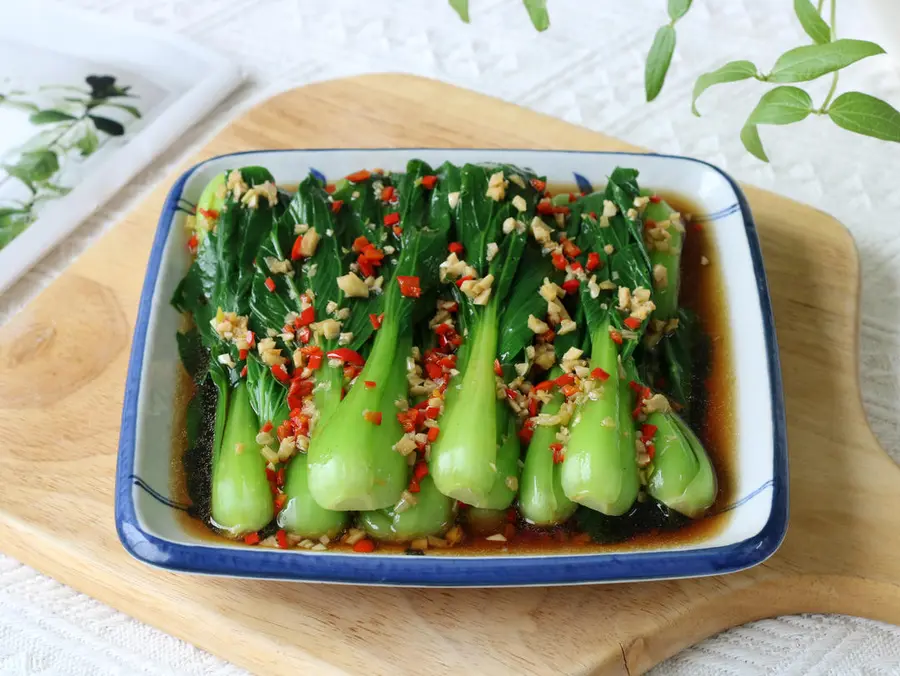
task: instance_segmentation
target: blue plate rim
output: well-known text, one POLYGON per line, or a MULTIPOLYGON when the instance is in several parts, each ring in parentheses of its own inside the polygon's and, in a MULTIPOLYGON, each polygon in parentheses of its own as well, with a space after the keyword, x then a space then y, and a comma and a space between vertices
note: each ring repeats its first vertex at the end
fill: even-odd
POLYGON ((721 168, 703 160, 670 154, 579 150, 476 148, 338 148, 247 150, 211 157, 187 169, 173 185, 166 197, 150 252, 137 315, 127 373, 118 449, 115 496, 116 531, 123 546, 134 558, 150 565, 180 572, 249 578, 397 586, 489 587, 602 583, 698 577, 736 572, 761 563, 775 553, 786 535, 789 510, 787 436, 780 362, 770 297, 757 230, 747 199, 737 182, 721 168), (210 162, 254 153, 364 151, 419 151, 496 151, 538 154, 549 152, 587 155, 650 156, 701 164, 720 174, 730 185, 740 206, 756 281, 768 357, 774 448, 771 514, 758 534, 732 545, 689 550, 540 556, 443 557, 433 556, 371 556, 179 544, 143 531, 134 509, 134 469, 139 391, 151 309, 166 241, 185 185, 192 174, 210 162))

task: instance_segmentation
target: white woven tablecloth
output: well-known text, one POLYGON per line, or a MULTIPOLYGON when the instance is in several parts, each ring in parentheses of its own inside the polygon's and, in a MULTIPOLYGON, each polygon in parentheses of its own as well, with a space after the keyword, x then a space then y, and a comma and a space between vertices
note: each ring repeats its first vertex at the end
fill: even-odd
MULTIPOLYGON (((27 301, 183 159, 239 111, 277 91, 308 82, 366 72, 405 71, 434 77, 502 98, 662 152, 696 156, 719 165, 740 179, 817 206, 849 226, 859 246, 863 273, 861 361, 864 401, 873 427, 885 447, 900 461, 900 275, 897 271, 900 147, 852 135, 821 119, 761 132, 773 163, 765 166, 744 152, 737 133, 763 87, 754 81, 711 90, 700 104, 707 115, 700 120, 690 115, 689 98, 695 76, 728 60, 750 58, 766 69, 780 52, 803 42, 788 0, 700 0, 678 28, 678 49, 666 87, 655 104, 643 104, 643 60, 655 30, 665 19, 665 0, 551 0, 552 29, 535 35, 518 0, 471 0, 473 25, 464 27, 442 0, 269 0, 76 0, 85 9, 162 27, 207 44, 243 64, 252 81, 142 175, 16 286, 0 304, 0 320, 27 301)), ((0 555, 0 674, 240 674, 239 669, 115 611, 0 555)), ((900 674, 900 628, 841 616, 804 616, 768 620, 733 629, 693 647, 657 667, 656 674, 900 674)), ((900 78, 895 61, 882 57, 853 66, 842 79, 843 87, 874 93, 900 107, 900 78)), ((852 7, 863 0, 841 0, 852 7)))

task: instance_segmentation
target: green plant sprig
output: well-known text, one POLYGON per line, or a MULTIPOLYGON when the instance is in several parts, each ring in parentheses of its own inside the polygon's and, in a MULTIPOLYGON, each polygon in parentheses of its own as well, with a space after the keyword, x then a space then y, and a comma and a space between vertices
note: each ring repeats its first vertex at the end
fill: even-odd
MULTIPOLYGON (((882 140, 900 142, 900 112, 890 104, 869 94, 851 91, 836 96, 840 71, 863 59, 886 53, 882 47, 870 41, 836 38, 836 0, 831 0, 829 22, 824 19, 825 0, 819 0, 814 7, 812 0, 793 0, 794 12, 812 43, 789 50, 780 56, 768 73, 762 72, 753 62, 745 60, 732 61, 698 78, 694 87, 691 105, 695 115, 699 116, 696 103, 701 94, 712 86, 752 79, 777 86, 763 94, 741 130, 740 137, 746 149, 760 160, 769 161, 757 129, 761 125, 783 125, 799 122, 811 115, 826 116, 843 129, 882 140), (828 75, 832 77, 831 85, 822 105, 815 106, 809 93, 794 84, 810 82, 828 75)), ((644 67, 646 101, 653 101, 662 90, 676 47, 676 25, 692 7, 692 0, 667 0, 669 21, 657 30, 644 67)), ((524 0, 535 27, 543 31, 550 25, 545 0, 534 1, 524 0)), ((462 19, 468 23, 468 0, 449 0, 462 19)))

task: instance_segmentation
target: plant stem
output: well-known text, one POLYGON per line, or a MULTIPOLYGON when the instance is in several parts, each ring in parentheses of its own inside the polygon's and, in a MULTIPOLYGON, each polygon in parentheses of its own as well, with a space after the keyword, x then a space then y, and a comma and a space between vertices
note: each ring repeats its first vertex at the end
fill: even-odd
POLYGON ((824 0, 818 0, 817 10, 820 15, 821 13, 823 8, 824 2, 824 0))
MULTIPOLYGON (((832 100, 837 88, 839 77, 839 72, 835 71, 832 79, 832 83, 825 100, 820 108, 817 112, 820 114, 824 114, 832 100)), ((832 43, 836 38, 836 6, 837 0, 831 0, 830 23, 830 35, 832 43)))

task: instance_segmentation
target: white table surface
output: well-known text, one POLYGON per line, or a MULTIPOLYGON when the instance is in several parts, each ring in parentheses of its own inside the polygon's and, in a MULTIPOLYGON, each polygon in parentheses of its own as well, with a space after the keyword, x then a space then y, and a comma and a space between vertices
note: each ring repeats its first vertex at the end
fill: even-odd
MULTIPOLYGON (((181 161, 238 113, 279 90, 314 81, 365 72, 402 71, 431 76, 508 100, 662 152, 691 155, 713 162, 745 181, 811 204, 836 216, 855 234, 863 272, 861 362, 864 402, 875 432, 894 458, 900 460, 900 274, 897 263, 900 256, 899 195, 900 145, 875 142, 838 129, 822 118, 761 132, 773 163, 765 166, 744 152, 737 133, 763 87, 754 81, 709 91, 701 102, 704 118, 692 117, 688 100, 695 76, 731 59, 750 58, 766 69, 783 50, 801 44, 803 37, 786 0, 696 0, 689 16, 678 25, 678 49, 666 87, 655 104, 643 104, 643 59, 656 28, 664 21, 666 0, 551 0, 552 30, 536 36, 517 0, 471 0, 473 25, 463 26, 442 0, 269 0, 78 0, 69 3, 91 11, 154 25, 203 42, 242 63, 252 81, 165 154, 0 300, 0 321, 21 307, 181 161)), ((0 554, 0 674, 241 674, 242 670, 133 620, 0 554)), ((732 629, 685 651, 657 667, 656 674, 900 674, 900 628, 850 617, 817 615, 771 619, 732 629)), ((873 93, 900 107, 900 72, 887 56, 854 65, 842 78, 842 87, 873 93)), ((863 0, 841 0, 858 6, 863 0)))

